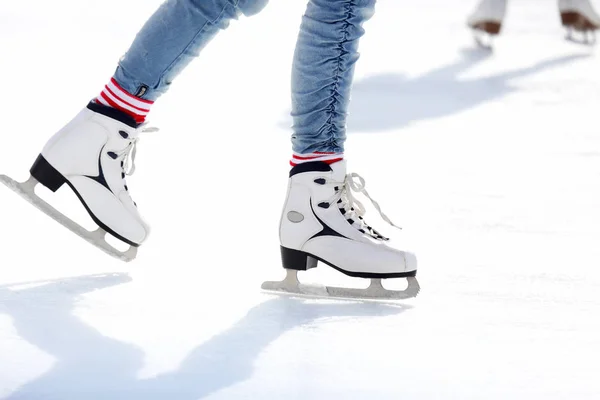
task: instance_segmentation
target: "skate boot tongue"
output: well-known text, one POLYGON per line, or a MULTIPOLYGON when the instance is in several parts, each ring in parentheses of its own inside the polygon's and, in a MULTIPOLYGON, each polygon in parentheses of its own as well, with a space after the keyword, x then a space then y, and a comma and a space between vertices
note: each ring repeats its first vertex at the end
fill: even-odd
POLYGON ((335 163, 331 164, 330 163, 330 168, 333 170, 332 177, 336 182, 344 182, 346 176, 347 164, 346 160, 342 160, 335 163))

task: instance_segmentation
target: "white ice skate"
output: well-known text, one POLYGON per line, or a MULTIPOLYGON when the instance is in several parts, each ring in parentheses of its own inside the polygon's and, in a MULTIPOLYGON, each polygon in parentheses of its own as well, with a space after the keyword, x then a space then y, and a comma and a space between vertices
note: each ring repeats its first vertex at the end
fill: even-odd
POLYGON ((288 276, 281 282, 263 282, 263 290, 323 297, 379 299, 404 299, 414 297, 419 293, 419 285, 416 279, 417 261, 414 254, 394 249, 387 244, 388 239, 366 224, 363 218, 364 206, 354 198, 352 192, 360 192, 372 201, 384 220, 393 225, 381 211, 378 204, 370 198, 364 187, 364 180, 355 173, 346 175, 346 161, 341 161, 330 165, 320 162, 300 164, 291 170, 287 197, 280 222, 280 235, 282 262, 288 276), (318 260, 349 276, 372 279, 368 289, 359 289, 332 287, 320 287, 302 284, 297 280, 297 272, 316 267, 318 260), (408 278, 408 287, 405 291, 386 290, 380 280, 388 278, 408 278))
POLYGON ((492 38, 500 33, 506 12, 506 0, 481 0, 474 12, 467 18, 467 25, 473 30, 474 38, 478 45, 485 48, 491 48, 491 44, 492 38))
POLYGON ((133 173, 135 168, 134 161, 138 134, 143 131, 151 131, 155 128, 136 128, 135 122, 119 111, 95 103, 91 103, 48 141, 30 170, 31 177, 25 183, 19 183, 4 175, 0 175, 0 181, 19 194, 42 211, 81 237, 112 256, 125 261, 132 261, 137 253, 137 248, 149 235, 149 227, 142 219, 129 193, 124 177, 133 173), (35 187, 39 182, 55 193, 65 183, 73 190, 95 223, 99 226, 97 230, 90 232, 62 214, 35 194, 35 187), (120 251, 108 244, 105 238, 107 232, 131 247, 126 251, 120 251))
POLYGON ((567 30, 567 39, 577 42, 588 44, 595 44, 595 31, 600 28, 600 15, 597 14, 589 0, 559 0, 558 5, 562 24, 567 30), (576 39, 573 33, 574 31, 582 34, 582 39, 576 39))

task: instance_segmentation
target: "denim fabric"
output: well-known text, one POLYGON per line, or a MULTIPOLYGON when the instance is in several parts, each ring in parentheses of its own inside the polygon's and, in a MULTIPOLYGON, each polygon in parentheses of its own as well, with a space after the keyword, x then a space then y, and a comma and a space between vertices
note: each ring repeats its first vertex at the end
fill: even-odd
POLYGON ((303 154, 319 151, 343 153, 346 136, 346 119, 355 64, 359 57, 358 48, 359 38, 365 33, 362 24, 374 14, 375 0, 311 0, 303 17, 297 42, 292 70, 292 114, 294 122, 292 139, 293 151, 303 154))
POLYGON ((167 0, 149 19, 137 35, 130 48, 120 61, 114 76, 115 80, 127 91, 142 98, 153 101, 166 92, 175 78, 200 52, 219 30, 227 28, 231 19, 237 19, 241 14, 252 15, 260 11, 269 0, 167 0))
MULTIPOLYGON (((343 152, 346 118, 354 66, 358 58, 358 40, 365 33, 361 25, 373 15, 375 0, 310 0, 301 24, 292 69, 292 114, 294 121, 294 132, 292 136, 293 150, 299 154, 318 151, 331 152, 343 152)), ((230 21, 242 15, 254 15, 264 8, 268 0, 167 0, 150 18, 137 35, 130 48, 120 61, 114 76, 115 80, 127 91, 144 99, 153 101, 166 92, 175 78, 200 52, 205 45, 222 29, 226 29, 230 21)))

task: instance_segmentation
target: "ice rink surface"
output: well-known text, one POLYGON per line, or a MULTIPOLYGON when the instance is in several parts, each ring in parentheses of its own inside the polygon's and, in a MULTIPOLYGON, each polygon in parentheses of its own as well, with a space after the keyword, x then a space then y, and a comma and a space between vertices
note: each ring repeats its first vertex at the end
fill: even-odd
MULTIPOLYGON (((393 221, 404 228, 399 240, 418 255, 421 296, 395 304, 299 299, 261 293, 260 282, 283 277, 279 256, 278 223, 286 189, 290 146, 290 65, 304 0, 273 1, 260 15, 236 21, 210 44, 155 105, 148 122, 161 131, 143 136, 138 149, 136 174, 128 179, 129 190, 154 230, 135 261, 129 265, 110 258, 46 217, 6 188, 0 187, 0 398, 36 400, 157 399, 412 399, 599 399, 600 302, 600 60, 597 49, 565 41, 555 1, 519 0, 510 3, 505 26, 492 52, 477 49, 464 23, 474 1, 421 0, 413 2, 380 0, 363 41, 350 110, 346 156, 351 171, 360 173, 367 181, 367 189, 393 221)), ((4 1, 0 7, 0 73, 2 77, 0 171, 22 181, 45 142, 103 88, 140 26, 161 1, 4 1)), ((75 219, 87 217, 68 189, 39 193, 75 219)), ((323 266, 302 276, 305 281, 354 286, 365 284, 323 266)), ((365 219, 384 234, 392 233, 371 208, 365 219)))

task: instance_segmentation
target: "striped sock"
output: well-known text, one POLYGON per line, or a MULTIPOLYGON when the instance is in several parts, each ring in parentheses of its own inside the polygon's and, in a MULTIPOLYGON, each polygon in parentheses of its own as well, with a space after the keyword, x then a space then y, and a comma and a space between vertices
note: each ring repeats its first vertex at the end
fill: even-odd
POLYGON ((135 121, 139 124, 143 123, 150 110, 151 105, 155 102, 147 100, 134 96, 126 91, 118 84, 114 78, 111 78, 110 82, 106 85, 100 95, 95 100, 95 102, 123 111, 135 119, 135 121))
POLYGON ((292 159, 290 161, 290 166, 294 167, 299 164, 308 162, 321 161, 330 164, 343 160, 343 153, 325 152, 312 152, 314 153, 303 154, 293 153, 292 159))

